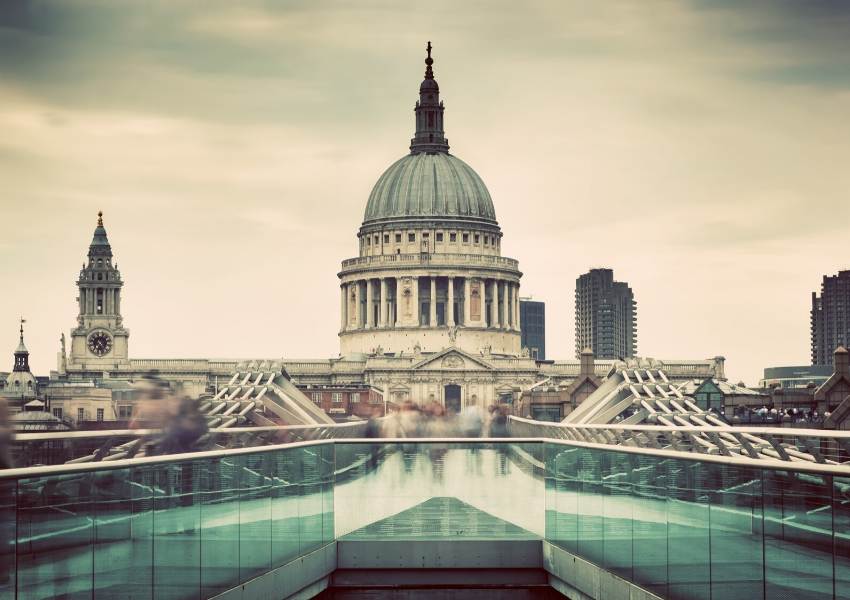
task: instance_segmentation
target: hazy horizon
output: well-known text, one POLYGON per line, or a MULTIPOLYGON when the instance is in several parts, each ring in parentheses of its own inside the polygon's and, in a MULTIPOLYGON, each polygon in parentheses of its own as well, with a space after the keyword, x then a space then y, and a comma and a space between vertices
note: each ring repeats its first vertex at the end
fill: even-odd
POLYGON ((502 255, 519 259, 523 294, 546 302, 547 359, 574 360, 574 279, 592 267, 612 267, 616 279, 630 283, 638 303, 638 354, 662 359, 727 357, 727 377, 755 385, 764 367, 810 363, 809 309, 822 277, 850 267, 847 238, 850 180, 850 4, 834 1, 668 1, 485 3, 434 2, 406 7, 390 2, 184 3, 14 2, 0 4, 0 166, 4 294, 0 295, 0 370, 11 370, 20 314, 27 318, 26 337, 34 373, 55 369, 60 334, 76 326, 76 282, 100 209, 124 280, 122 311, 133 358, 230 357, 330 358, 338 355, 340 261, 357 255, 357 232, 371 187, 388 165, 407 153, 427 39, 432 41, 451 152, 475 168, 489 188, 503 234, 502 255))

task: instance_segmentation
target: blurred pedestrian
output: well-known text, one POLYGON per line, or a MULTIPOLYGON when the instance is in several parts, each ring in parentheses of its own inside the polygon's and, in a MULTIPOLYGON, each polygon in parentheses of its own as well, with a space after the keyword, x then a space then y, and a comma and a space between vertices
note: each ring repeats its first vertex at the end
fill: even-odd
POLYGON ((182 397, 178 403, 177 414, 166 427, 158 449, 158 454, 175 454, 195 451, 199 449, 198 442, 208 431, 208 426, 205 417, 200 413, 197 400, 186 397, 182 397))
POLYGON ((14 468, 14 464, 11 455, 11 445, 14 435, 10 420, 7 402, 5 398, 0 398, 0 469, 14 468))
POLYGON ((500 405, 492 407, 492 415, 489 426, 489 436, 496 438, 504 438, 509 437, 507 422, 507 407, 501 403, 500 405))

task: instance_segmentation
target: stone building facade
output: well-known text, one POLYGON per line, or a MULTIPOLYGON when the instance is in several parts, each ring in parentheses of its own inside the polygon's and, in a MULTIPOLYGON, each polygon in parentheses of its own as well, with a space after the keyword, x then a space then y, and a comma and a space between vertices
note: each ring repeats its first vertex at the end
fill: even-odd
POLYGON ((368 199, 363 222, 358 232, 359 256, 343 261, 340 273, 340 334, 342 356, 373 353, 399 355, 417 350, 428 353, 454 347, 476 355, 483 347, 497 354, 516 355, 520 354, 519 292, 521 274, 516 260, 501 256, 501 233, 490 194, 477 172, 451 153, 443 128, 444 106, 439 97, 439 87, 434 77, 429 45, 425 76, 419 88, 419 99, 415 107, 415 131, 408 154, 391 165, 377 181, 368 199))
MULTIPOLYGON (((298 388, 336 418, 370 415, 372 406, 435 401, 452 410, 501 403, 517 404, 525 391, 544 381, 547 389, 568 390, 572 399, 584 398, 613 365, 612 360, 554 361, 535 360, 521 347, 519 302, 521 273, 517 260, 501 255, 502 233, 488 189, 472 168, 450 153, 443 126, 444 108, 434 76, 430 48, 415 110, 415 132, 407 154, 390 166, 378 180, 369 198, 357 236, 358 256, 344 260, 339 273, 339 357, 328 359, 282 359, 287 374, 298 388), (359 402, 350 401, 355 392, 359 402)), ((78 277, 79 315, 68 353, 63 339, 55 381, 60 385, 89 381, 132 382, 154 371, 179 392, 193 396, 218 390, 237 368, 238 359, 129 359, 129 336, 120 309, 123 282, 100 214, 86 261, 78 277)), ((692 361, 665 361, 672 377, 724 377, 722 358, 692 361)), ((282 361, 277 358, 254 358, 259 361, 282 361)), ((118 420, 123 406, 116 402, 118 420)))

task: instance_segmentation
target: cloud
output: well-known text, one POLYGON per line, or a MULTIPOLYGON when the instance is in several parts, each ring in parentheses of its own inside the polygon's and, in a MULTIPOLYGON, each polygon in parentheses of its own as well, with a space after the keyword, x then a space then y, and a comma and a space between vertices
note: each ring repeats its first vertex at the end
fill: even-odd
POLYGON ((479 172, 491 191, 505 236, 502 249, 522 262, 524 291, 548 302, 549 352, 560 359, 573 355, 573 284, 589 266, 610 266, 635 289, 639 305, 640 349, 661 358, 727 355, 730 374, 754 382, 763 366, 808 360, 808 296, 823 274, 847 267, 842 231, 850 217, 847 65, 849 8, 843 2, 721 1, 530 2, 435 2, 405 6, 388 1, 129 3, 69 0, 0 3, 0 157, 2 237, 3 281, 18 281, 0 301, 0 312, 14 344, 14 317, 29 310, 34 363, 41 372, 50 368, 58 332, 74 324, 73 279, 88 244, 96 210, 102 209, 126 281, 124 309, 134 356, 335 356, 339 261, 357 253, 356 233, 371 186, 387 166, 407 151, 425 40, 432 39, 452 150, 479 172))

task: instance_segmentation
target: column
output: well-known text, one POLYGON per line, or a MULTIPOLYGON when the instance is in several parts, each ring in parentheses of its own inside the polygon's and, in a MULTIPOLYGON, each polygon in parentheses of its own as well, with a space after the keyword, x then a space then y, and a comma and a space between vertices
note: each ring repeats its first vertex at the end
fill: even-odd
POLYGON ((507 286, 505 281, 499 281, 499 288, 501 288, 501 293, 502 299, 501 310, 500 327, 507 329, 508 327, 508 297, 507 286))
POLYGON ((431 275, 430 280, 430 299, 429 306, 430 310, 429 321, 429 325, 434 328, 437 324, 436 291, 436 277, 431 275))
POLYGON ((447 280, 447 296, 446 319, 446 324, 450 327, 455 326, 454 315, 454 276, 449 276, 447 280))
POLYGON ((120 315, 120 289, 116 289, 115 292, 115 313, 116 315, 120 315))
POLYGON ((505 302, 507 309, 507 316, 505 324, 505 328, 508 330, 512 330, 514 325, 513 304, 513 298, 511 282, 507 281, 505 283, 505 302))
POLYGON ((379 321, 378 326, 382 328, 386 327, 388 319, 387 316, 389 305, 387 299, 387 285, 386 278, 382 277, 380 280, 380 298, 379 321))
POLYGON ((371 279, 365 279, 366 289, 366 328, 375 328, 374 315, 374 308, 373 287, 371 279))
POLYGON ((400 311, 400 307, 399 278, 395 278, 394 308, 391 325, 394 327, 398 326, 398 322, 400 311))
POLYGON ((468 327, 470 323, 470 279, 466 277, 463 279, 464 283, 463 312, 463 325, 468 327))
POLYGON ((418 326, 421 325, 420 316, 421 310, 419 296, 419 277, 414 275, 412 289, 413 293, 413 320, 414 324, 418 326))
POLYGON ((347 285, 343 283, 340 285, 341 295, 341 304, 340 308, 341 312, 340 314, 341 320, 341 331, 346 330, 347 322, 347 285))
POLYGON ((498 294, 497 281, 493 279, 490 283, 491 293, 490 320, 492 328, 499 328, 498 303, 498 294))
POLYGON ((515 321, 515 331, 521 331, 520 314, 519 289, 519 283, 514 283, 514 299, 515 321))
POLYGON ((361 302, 361 294, 362 296, 360 281, 354 281, 353 284, 355 287, 355 328, 359 329, 363 327, 362 317, 361 302))

